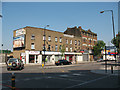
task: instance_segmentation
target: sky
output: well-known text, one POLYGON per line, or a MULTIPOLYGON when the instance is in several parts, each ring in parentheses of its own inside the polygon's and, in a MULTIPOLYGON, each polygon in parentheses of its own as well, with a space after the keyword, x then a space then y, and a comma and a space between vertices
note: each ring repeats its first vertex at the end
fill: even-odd
POLYGON ((13 30, 14 30, 28 26, 36 27, 40 28, 44 28, 47 25, 51 25, 46 29, 49 29, 55 31, 63 32, 69 27, 71 28, 75 26, 80 26, 85 30, 86 30, 90 29, 92 32, 97 33, 98 40, 102 40, 108 45, 113 45, 109 43, 113 37, 112 20, 112 16, 111 12, 105 12, 101 14, 100 11, 105 10, 113 10, 114 14, 114 19, 115 29, 116 35, 118 32, 118 2, 2 2, 2 37, 3 49, 5 49, 12 50, 13 46, 13 30))

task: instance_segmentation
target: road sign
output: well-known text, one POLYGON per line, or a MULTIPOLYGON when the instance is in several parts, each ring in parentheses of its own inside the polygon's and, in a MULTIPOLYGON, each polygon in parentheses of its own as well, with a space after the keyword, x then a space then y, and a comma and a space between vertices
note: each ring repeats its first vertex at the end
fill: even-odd
POLYGON ((116 47, 114 46, 106 46, 106 49, 116 49, 116 47))

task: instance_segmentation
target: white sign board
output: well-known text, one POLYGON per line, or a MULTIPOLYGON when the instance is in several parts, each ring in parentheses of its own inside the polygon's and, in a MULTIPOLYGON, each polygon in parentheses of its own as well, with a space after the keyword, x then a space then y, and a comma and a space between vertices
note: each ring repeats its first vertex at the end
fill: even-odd
POLYGON ((29 51, 29 54, 40 54, 40 51, 29 51))

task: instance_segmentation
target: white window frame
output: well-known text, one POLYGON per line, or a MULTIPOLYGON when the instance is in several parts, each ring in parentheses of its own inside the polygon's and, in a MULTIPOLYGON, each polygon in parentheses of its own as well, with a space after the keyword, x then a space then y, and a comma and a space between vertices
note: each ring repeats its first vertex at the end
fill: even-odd
POLYGON ((70 40, 70 44, 72 44, 72 40, 70 40))
POLYGON ((68 44, 68 39, 66 39, 66 44, 68 44))
POLYGON ((58 50, 58 46, 56 44, 55 46, 55 51, 57 51, 58 50))
POLYGON ((48 36, 48 41, 51 41, 51 36, 48 36))
POLYGON ((43 35, 43 40, 46 40, 46 36, 43 35))
POLYGON ((31 49, 35 49, 35 44, 33 43, 31 43, 31 49))
POLYGON ((35 35, 33 33, 31 36, 31 40, 35 40, 35 35))
POLYGON ((66 51, 68 51, 68 47, 66 47, 66 51))
POLYGON ((77 45, 77 40, 75 40, 75 45, 77 45))
POLYGON ((62 40, 62 38, 61 36, 59 41, 60 41, 61 44, 62 40))
POLYGON ((55 38, 55 42, 57 42, 58 41, 56 36, 55 38))
POLYGON ((72 52, 72 47, 70 47, 70 51, 72 52))

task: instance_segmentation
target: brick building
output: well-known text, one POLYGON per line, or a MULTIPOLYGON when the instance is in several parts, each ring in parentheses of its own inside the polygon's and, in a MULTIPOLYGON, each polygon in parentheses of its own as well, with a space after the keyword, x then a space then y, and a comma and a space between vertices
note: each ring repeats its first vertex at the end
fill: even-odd
MULTIPOLYGON (((76 30, 74 34, 73 33, 71 30, 67 29, 64 33, 50 30, 41 28, 32 27, 26 26, 26 27, 19 29, 13 31, 13 57, 15 58, 19 58, 23 60, 23 62, 27 64, 32 63, 40 63, 41 65, 44 53, 44 39, 45 41, 45 55, 48 59, 47 63, 53 63, 53 65, 55 61, 62 58, 62 56, 61 49, 65 48, 65 59, 69 61, 69 60, 74 61, 75 61, 77 57, 78 62, 79 61, 83 61, 82 55, 83 54, 79 52, 81 51, 79 50, 84 49, 84 42, 83 43, 82 38, 85 36, 80 32, 82 31, 87 32, 93 35, 95 35, 95 40, 97 40, 97 34, 92 33, 90 30, 88 31, 83 30, 79 28, 75 28, 75 30, 76 30), (45 37, 44 34, 44 30, 45 32, 45 37)), ((92 42, 93 42, 94 38, 93 36, 92 38, 92 42)), ((88 41, 89 40, 89 36, 87 36, 88 41)), ((86 48, 85 46, 85 49, 90 48, 89 47, 89 46, 86 48)), ((93 44, 95 43, 91 43, 91 45, 95 45, 93 44)), ((90 45, 88 43, 85 43, 86 44, 90 45)))

